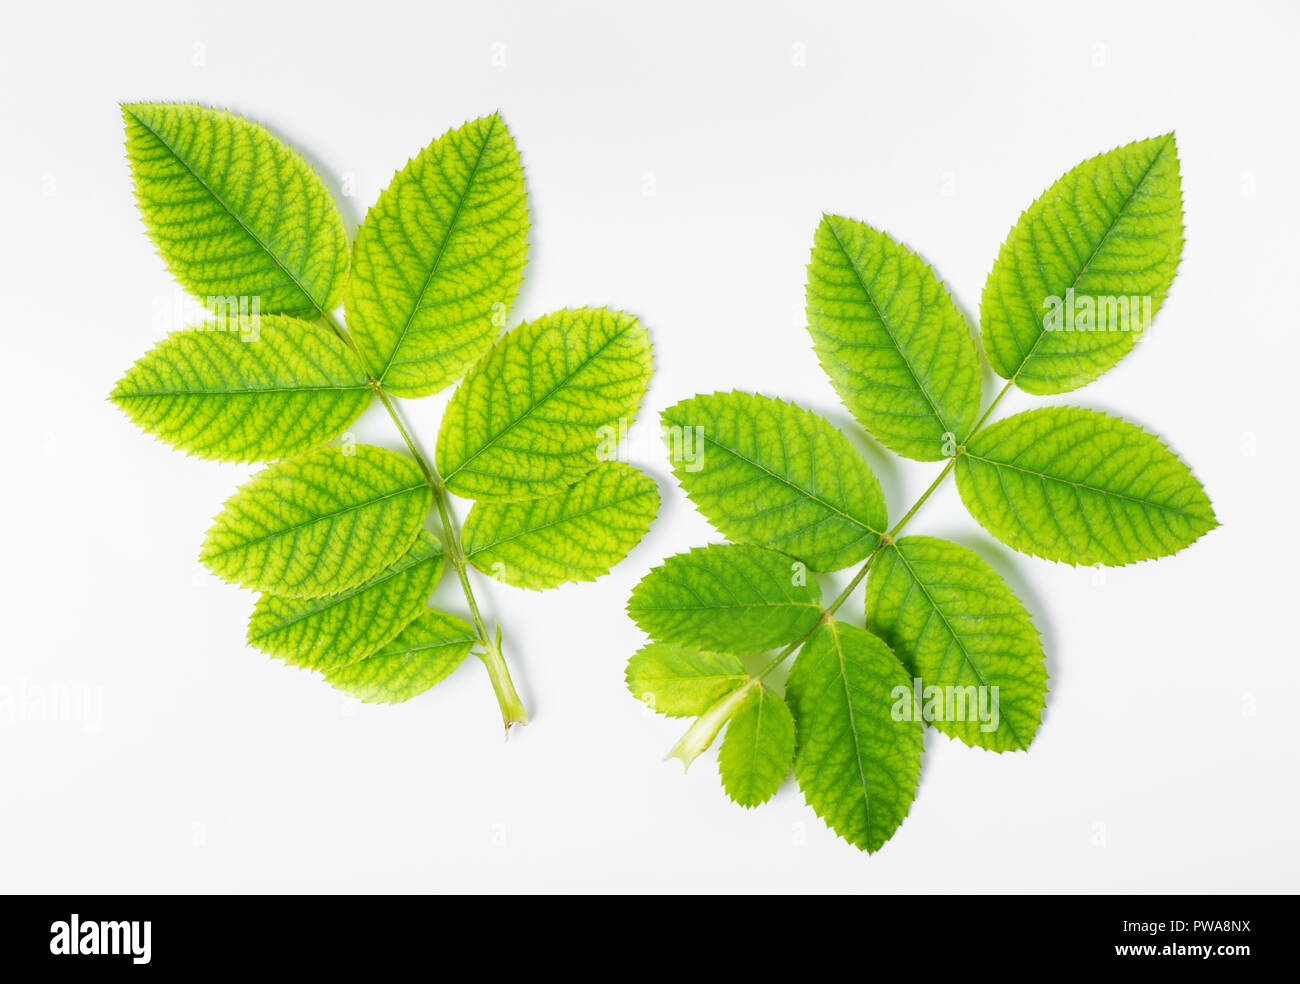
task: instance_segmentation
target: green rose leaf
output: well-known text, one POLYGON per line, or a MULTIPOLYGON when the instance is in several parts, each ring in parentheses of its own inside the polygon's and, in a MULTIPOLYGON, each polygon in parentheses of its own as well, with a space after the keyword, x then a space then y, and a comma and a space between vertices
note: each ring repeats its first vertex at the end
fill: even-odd
POLYGON ((513 140, 500 116, 493 114, 447 132, 407 163, 369 211, 357 234, 345 300, 347 320, 371 374, 396 396, 417 397, 435 393, 457 379, 484 354, 500 330, 520 288, 527 249, 528 216, 523 171, 513 140))
POLYGON ((663 565, 650 571, 634 589, 627 609, 635 623, 654 640, 740 654, 757 653, 795 641, 811 631, 822 616, 820 587, 802 570, 802 565, 779 553, 750 545, 716 544, 666 558, 663 565))
POLYGON ((809 805, 841 837, 858 848, 873 853, 889 839, 907 815, 918 785, 923 741, 922 727, 915 714, 896 715, 895 709, 901 701, 911 702, 911 679, 883 641, 855 626, 829 621, 819 627, 797 656, 786 684, 786 696, 798 727, 799 746, 793 771, 809 805))
POLYGON ((718 756, 719 770, 724 790, 733 801, 746 808, 758 806, 771 798, 788 775, 795 755, 796 733, 794 718, 784 700, 760 684, 749 691, 740 707, 730 719, 718 756))
POLYGON ((242 462, 286 457, 336 438, 370 405, 373 395, 362 367, 340 338, 322 326, 286 316, 261 315, 254 330, 240 332, 193 329, 170 334, 127 372, 109 397, 139 426, 172 446, 207 459, 242 462))
POLYGON ((244 484, 227 502, 208 533, 200 554, 201 562, 223 579, 257 590, 297 598, 334 594, 362 584, 394 562, 412 546, 430 509, 431 491, 418 466, 407 457, 378 447, 358 445, 351 454, 329 446, 268 466, 244 484))
POLYGON ((1097 411, 1062 407, 1027 411, 1002 420, 981 431, 957 459, 956 474, 959 492, 969 511, 984 528, 1014 549, 1050 560, 1076 564, 1121 565, 1173 554, 1218 525, 1210 500, 1187 466, 1157 438, 1133 424, 1097 411))
POLYGON ((918 255, 867 224, 827 214, 816 231, 806 290, 807 315, 816 353, 844 404, 868 432, 896 453, 918 460, 937 460, 949 456, 974 425, 980 402, 979 360, 967 325, 941 281, 918 255))
POLYGON ((986 284, 980 305, 984 347, 993 370, 1029 393, 1059 394, 1082 386, 1108 370, 1133 348, 1165 299, 1177 270, 1184 242, 1180 173, 1173 133, 1138 141, 1087 160, 1064 175, 1025 211, 1004 242, 986 284))
POLYGON ((553 313, 514 329, 493 346, 456 390, 443 417, 436 448, 436 464, 449 491, 466 498, 499 501, 531 499, 561 492, 600 464, 602 448, 634 417, 651 376, 651 348, 647 332, 632 315, 602 308, 584 308, 553 313))
POLYGON ((694 397, 670 407, 661 415, 665 429, 680 436, 680 445, 700 439, 693 455, 674 454, 673 472, 698 509, 729 539, 779 550, 805 562, 815 571, 837 570, 863 559, 876 547, 888 521, 882 490, 870 468, 842 433, 817 415, 785 402, 747 393, 731 392, 694 397))
MULTIPOLYGON (((969 745, 999 751, 1027 749, 1039 725, 1047 694, 1047 676, 1041 642, 1027 612, 996 571, 969 549, 947 541, 913 535, 896 541, 875 559, 868 578, 866 601, 866 627, 884 640, 925 688, 941 688, 932 725, 969 745)), ((932 706, 927 689, 923 708, 932 706)))
POLYGON ((402 633, 368 657, 327 671, 324 679, 334 687, 366 702, 399 703, 423 693, 444 679, 462 663, 477 641, 472 625, 459 618, 426 608, 402 633))
POLYGON ((323 181, 298 153, 260 125, 231 113, 190 104, 138 103, 123 105, 128 159, 135 182, 136 197, 147 231, 174 278, 206 305, 249 309, 255 297, 261 313, 277 313, 316 319, 339 305, 348 264, 348 242, 342 218, 323 181))
POLYGON ((649 643, 632 656, 628 663, 626 681, 630 692, 657 712, 673 717, 702 715, 718 700, 748 682, 748 677, 742 664, 734 655, 701 650, 694 647, 661 643, 649 643))

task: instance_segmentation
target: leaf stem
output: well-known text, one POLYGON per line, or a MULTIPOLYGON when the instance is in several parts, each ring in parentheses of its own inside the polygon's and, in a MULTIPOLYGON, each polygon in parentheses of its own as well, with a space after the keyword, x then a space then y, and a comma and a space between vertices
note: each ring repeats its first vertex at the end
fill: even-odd
POLYGON ((735 690, 725 695, 698 717, 669 752, 665 758, 675 758, 682 762, 684 769, 688 770, 692 762, 712 744, 722 727, 733 716, 750 692, 760 684, 761 677, 755 677, 735 690))
POLYGON ((427 482, 437 490, 441 483, 432 464, 427 458, 405 425, 398 412, 392 397, 387 394, 377 382, 372 381, 371 387, 379 398, 402 437, 412 455, 416 460, 425 476, 427 482))
POLYGON ((500 627, 494 637, 489 633, 476 601, 468 576, 468 561, 460 543, 456 525, 450 513, 450 506, 445 489, 436 476, 432 485, 434 498, 442 527, 448 556, 457 573, 475 628, 485 652, 480 655, 490 677, 501 711, 507 738, 512 724, 526 725, 528 721, 527 712, 514 686, 500 646, 500 627))
POLYGON ((783 650, 758 673, 757 679, 761 680, 783 662, 809 638, 816 628, 831 618, 867 574, 873 561, 885 545, 883 541, 874 549, 850 581, 834 600, 823 611, 823 615, 816 625, 809 632, 790 644, 783 650))
POLYGON ((1007 393, 1013 386, 1018 375, 1011 377, 1007 382, 975 424, 971 431, 962 443, 965 444, 980 431, 989 417, 1000 402, 1007 393))
POLYGON ((830 619, 867 575, 873 562, 882 550, 893 543, 896 536, 940 486, 954 467, 957 459, 953 456, 936 478, 891 530, 881 538, 879 545, 874 549, 841 592, 824 610, 822 618, 811 630, 785 648, 758 674, 757 679, 763 679, 807 641, 817 627, 830 619))
MULTIPOLYGON (((433 464, 405 425, 393 397, 384 391, 380 382, 372 377, 369 382, 423 473, 431 489, 442 529, 446 554, 457 574, 479 642, 484 651, 479 655, 486 668, 499 704, 507 737, 512 724, 527 724, 529 716, 514 686, 500 645, 501 635, 499 625, 495 634, 490 633, 479 609, 468 575, 468 560, 462 547, 446 489, 433 464)), ((360 357, 360 353, 350 336, 331 314, 326 314, 322 320, 360 357)))
POLYGON ((913 505, 882 540, 882 546, 887 545, 886 541, 891 542, 928 499, 940 486, 955 466, 958 457, 954 455, 949 460, 937 477, 913 505))
POLYGON ((695 722, 669 753, 669 757, 678 757, 686 766, 711 743, 722 725, 744 695, 798 650, 819 627, 829 621, 867 575, 874 561, 881 551, 894 543, 896 537, 953 470, 966 442, 980 431, 993 411, 1015 382, 1014 375, 993 400, 956 452, 933 481, 895 525, 885 534, 845 587, 823 611, 821 618, 808 632, 788 645, 745 685, 719 702, 695 722))
POLYGON ((360 364, 364 367, 365 361, 355 342, 331 312, 324 312, 320 319, 342 340, 357 357, 360 364))

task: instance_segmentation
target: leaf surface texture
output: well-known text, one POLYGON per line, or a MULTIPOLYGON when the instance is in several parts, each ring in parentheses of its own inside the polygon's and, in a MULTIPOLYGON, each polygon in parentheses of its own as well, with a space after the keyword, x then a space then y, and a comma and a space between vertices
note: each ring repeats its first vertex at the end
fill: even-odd
POLYGON ((327 671, 324 679, 334 687, 366 702, 399 703, 419 695, 443 680, 463 662, 476 641, 473 627, 462 619, 426 608, 402 633, 368 657, 327 671))
POLYGON ((450 491, 465 498, 499 501, 527 499, 559 493, 601 463, 602 443, 610 443, 609 431, 631 424, 652 374, 649 335, 633 316, 603 308, 583 308, 552 313, 517 327, 495 344, 456 390, 442 420, 436 450, 437 467, 450 491))
POLYGON ((628 662, 626 681, 630 692, 657 712, 669 716, 693 716, 705 713, 716 701, 746 683, 748 678, 744 667, 735 655, 701 650, 692 646, 650 642, 635 654, 628 662))
POLYGON ((259 598, 248 626, 248 644, 294 665, 322 671, 370 656, 404 629, 419 614, 438 581, 443 565, 442 547, 428 531, 421 531, 414 545, 404 556, 366 583, 341 593, 317 598, 289 598, 265 593, 259 598))
POLYGON ((528 215, 523 170, 512 137, 495 113, 447 132, 407 163, 369 211, 357 234, 345 300, 348 323, 371 374, 396 396, 418 397, 437 392, 461 376, 491 345, 520 289, 527 250, 528 215))
POLYGON ((170 272, 183 287, 211 308, 207 298, 258 298, 261 313, 279 313, 314 319, 338 306, 348 265, 348 245, 343 220, 324 182, 300 155, 263 126, 225 111, 188 104, 139 103, 123 105, 128 159, 135 182, 136 198, 147 230, 170 272))
POLYGON ((518 502, 479 502, 469 511, 461 541, 469 560, 484 573, 515 586, 541 590, 572 581, 590 581, 609 572, 645 536, 660 504, 655 482, 632 466, 611 461, 598 466, 572 486, 556 495, 518 502))
MULTIPOLYGON (((1141 297, 1149 298, 1151 318, 1160 309, 1175 276, 1183 245, 1183 215, 1177 150, 1173 133, 1135 142, 1087 160, 1060 178, 1022 214, 1002 245, 980 300, 984 350, 995 371, 1029 393, 1056 394, 1079 388, 1111 368, 1137 343, 1147 327, 1133 316, 1134 304, 1122 309, 1118 299, 1138 298, 1137 312, 1143 311, 1141 297), (1049 319, 1053 297, 1064 307, 1070 290, 1074 311, 1092 301, 1096 316, 1088 330, 1057 330, 1049 319)), ((1078 328, 1083 322, 1077 313, 1069 323, 1078 328)))
POLYGON ((763 685, 751 690, 729 722, 718 756, 719 770, 724 790, 733 801, 747 808, 758 806, 771 798, 790 772, 795 753, 796 731, 794 719, 784 700, 763 685))
POLYGON ((415 541, 431 506, 431 491, 417 465, 407 457, 381 448, 359 444, 352 455, 330 446, 268 466, 247 482, 230 498, 210 529, 199 556, 203 563, 221 578, 250 588, 291 597, 314 597, 341 592, 365 582, 398 559, 415 541))
POLYGON ((918 785, 923 739, 919 720, 893 720, 894 689, 900 687, 910 694, 912 684, 905 670, 883 642, 866 631, 845 623, 829 622, 819 627, 797 656, 786 684, 786 696, 798 727, 799 746, 793 770, 809 805, 842 838, 866 852, 878 850, 893 834, 908 813, 918 785))
POLYGON ((898 540, 875 558, 869 576, 865 601, 867 628, 886 642, 912 675, 920 678, 924 686, 944 688, 938 717, 931 722, 937 729, 972 746, 1000 751, 1027 749, 1039 725, 1047 694, 1047 678, 1040 638, 1027 612, 999 575, 974 552, 953 542, 913 535, 898 540), (981 705, 987 713, 988 723, 978 717, 981 705), (997 688, 997 703, 992 703, 992 688, 997 688))
POLYGON ((1003 419, 981 431, 958 458, 956 473, 959 494, 976 520, 996 537, 1016 549, 1045 559, 1075 564, 1121 565, 1173 554, 1218 525, 1207 494, 1186 465, 1157 438, 1132 423, 1089 409, 1058 407, 1028 411, 1003 419))
POLYGON ((760 652, 792 642, 810 631, 821 617, 820 590, 814 579, 802 577, 789 557, 763 548, 738 544, 715 544, 667 558, 663 565, 650 571, 635 588, 629 602, 629 615, 655 641, 698 646, 704 649, 743 654, 760 652))
POLYGON ((951 445, 964 439, 975 422, 980 400, 979 362, 968 328, 945 287, 921 257, 868 224, 827 214, 816 231, 806 290, 807 315, 816 353, 845 405, 867 431, 895 453, 918 460, 938 460, 951 454, 951 445))
POLYGON ((115 388, 110 398, 140 427, 174 447, 211 460, 243 462, 286 457, 334 439, 362 414, 374 397, 363 370, 339 336, 319 325, 284 316, 262 315, 255 334, 195 329, 172 333, 133 366, 115 388))
POLYGON ((868 465, 843 434, 819 416, 783 401, 733 391, 684 400, 663 412, 663 425, 682 434, 698 434, 701 445, 694 456, 675 455, 673 471, 695 506, 729 539, 781 551, 801 560, 817 571, 839 570, 864 558, 876 547, 887 524, 886 506, 879 484, 868 465))

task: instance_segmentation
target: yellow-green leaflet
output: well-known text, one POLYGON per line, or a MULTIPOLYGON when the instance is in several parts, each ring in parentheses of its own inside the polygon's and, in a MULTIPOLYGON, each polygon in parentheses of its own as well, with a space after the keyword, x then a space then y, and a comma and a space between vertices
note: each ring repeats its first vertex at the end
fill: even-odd
POLYGON ((462 619, 426 608, 402 633, 368 657, 327 671, 324 680, 338 689, 367 702, 398 703, 423 693, 446 677, 460 665, 477 641, 473 627, 462 619))
POLYGON ((782 698, 760 684, 749 691, 739 708, 730 719, 718 756, 719 771, 724 790, 733 801, 746 808, 758 806, 772 797, 789 774, 796 750, 796 726, 791 712, 782 698))
POLYGON ((412 549, 370 581, 336 595, 304 599, 265 594, 259 598, 248 626, 247 640, 250 645, 292 664, 322 671, 370 656, 405 628, 419 614, 438 581, 443 565, 442 547, 428 531, 421 531, 412 549))
POLYGON ((1188 467, 1155 436, 1122 419, 1082 408, 1055 407, 1024 412, 997 422, 978 433, 957 460, 956 475, 961 497, 976 520, 996 537, 1016 549, 1046 559, 1075 564, 1121 565, 1173 554, 1218 525, 1210 500, 1188 467))
POLYGON ((854 626, 829 620, 817 628, 794 661, 786 686, 786 696, 798 727, 799 745, 794 767, 796 779, 809 805, 841 837, 863 850, 876 851, 890 838, 906 816, 917 791, 923 741, 922 726, 915 716, 896 713, 912 703, 912 683, 906 671, 880 639, 854 626))
POLYGON ((171 445, 206 459, 242 462, 286 457, 336 438, 365 410, 374 397, 363 369, 341 339, 323 326, 284 316, 263 315, 239 331, 220 326, 201 326, 169 335, 127 372, 109 397, 139 426, 171 445))
POLYGON ((1048 680, 1040 638, 1027 612, 996 571, 970 550, 952 542, 921 536, 903 537, 881 552, 870 569, 865 604, 867 628, 886 642, 913 676, 921 678, 925 719, 939 730, 970 745, 999 751, 1027 749, 1037 730, 1045 704, 1048 680))
POLYGON ((481 357, 500 330, 519 290, 527 249, 528 216, 523 173, 519 156, 504 122, 495 113, 445 133, 407 163, 369 211, 357 234, 345 303, 348 325, 371 373, 390 394, 408 397, 428 396, 453 382, 481 357))
POLYGON ((979 361, 967 325, 948 292, 923 259, 885 234, 864 223, 835 215, 825 215, 816 232, 806 287, 807 318, 816 353, 842 401, 867 431, 896 453, 919 460, 938 460, 948 456, 974 425, 980 402, 979 361))
POLYGON ((879 485, 869 466, 844 435, 825 420, 790 403, 746 393, 734 392, 697 396, 665 409, 662 420, 670 441, 691 442, 693 453, 673 455, 673 472, 690 498, 719 531, 734 541, 781 550, 818 571, 838 570, 863 559, 875 548, 887 526, 886 505, 879 485))
POLYGON ((532 589, 552 588, 569 581, 590 581, 609 572, 645 535, 658 509, 659 497, 654 481, 630 465, 606 461, 565 491, 549 497, 518 502, 477 502, 468 515, 462 535, 462 545, 469 559, 477 568, 505 583, 532 589))
POLYGON ((739 659, 732 654, 709 652, 695 647, 662 643, 650 643, 637 652, 627 663, 626 682, 630 693, 657 712, 672 717, 701 715, 719 699, 746 683, 749 678, 739 659))
POLYGON ((774 551, 742 544, 715 544, 666 558, 663 565, 652 570, 636 585, 628 604, 628 613, 653 640, 740 654, 761 652, 799 639, 816 625, 822 614, 820 588, 801 563, 774 551))
POLYGON ((412 547, 431 505, 431 491, 417 465, 405 456, 377 447, 361 444, 353 449, 326 447, 269 466, 243 485, 227 502, 208 533, 200 554, 202 562, 223 579, 262 591, 293 597, 316 597, 348 590, 377 574, 412 547))
POLYGON ((995 371, 1029 393, 1055 394, 1081 387, 1115 365, 1140 339, 1164 301, 1178 267, 1183 244, 1183 220, 1180 173, 1173 133, 1129 144, 1085 161, 1059 179, 1023 213, 1003 244, 983 291, 980 316, 985 352, 995 371))
POLYGON ((630 425, 648 385, 651 372, 651 348, 647 332, 633 316, 601 307, 558 311, 517 327, 496 343, 455 391, 440 425, 436 451, 437 467, 449 491, 467 498, 498 501, 536 498, 561 492, 607 458, 622 429, 630 425))
POLYGON ((190 104, 139 103, 123 105, 128 155, 140 211, 150 236, 174 278, 210 310, 249 311, 255 302, 260 313, 282 313, 314 319, 338 306, 348 265, 348 245, 343 220, 326 186, 303 158, 262 126, 228 112, 190 104))

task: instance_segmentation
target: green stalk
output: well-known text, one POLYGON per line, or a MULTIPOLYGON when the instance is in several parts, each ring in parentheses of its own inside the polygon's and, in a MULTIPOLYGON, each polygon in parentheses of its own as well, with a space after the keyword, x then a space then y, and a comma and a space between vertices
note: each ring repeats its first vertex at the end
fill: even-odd
MULTIPOLYGON (((897 523, 881 539, 880 543, 866 559, 861 567, 847 585, 824 611, 822 618, 814 628, 781 651, 757 676, 758 681, 764 678, 806 642, 816 628, 832 617, 866 576, 874 560, 883 549, 893 543, 897 536, 923 505, 938 489, 955 467, 959 455, 964 453, 964 441, 935 479, 897 523)), ((973 438, 983 427, 992 412, 1014 383, 1014 376, 996 396, 974 427, 966 440, 973 438)))
MULTIPOLYGON (((500 627, 494 636, 489 633, 476 601, 468 576, 468 561, 459 540, 458 528, 450 513, 450 503, 441 481, 435 476, 432 486, 446 545, 447 554, 457 573, 475 628, 484 651, 480 656, 490 677, 501 711, 507 738, 512 724, 527 725, 528 716, 521 699, 515 689, 500 646, 500 627)), ((387 406, 390 399, 384 394, 382 398, 387 406)))
POLYGON ((920 508, 939 487, 954 468, 958 457, 954 455, 948 462, 933 482, 882 540, 881 547, 893 542, 897 535, 912 518, 920 508))
POLYGON ((814 628, 781 651, 756 677, 760 680, 764 678, 806 642, 816 628, 831 618, 867 575, 874 560, 883 549, 892 544, 899 533, 940 486, 953 469, 957 459, 953 456, 936 478, 891 530, 881 538, 879 545, 875 548, 842 591, 824 610, 822 618, 814 628))
POLYGON ((989 417, 1000 402, 1014 384, 1017 377, 1013 376, 1004 386, 991 403, 977 422, 963 444, 968 443, 971 438, 982 429, 989 417))
MULTIPOLYGON (((482 652, 478 654, 486 668, 499 704, 507 738, 512 724, 526 725, 528 721, 527 712, 513 684, 501 647, 501 634, 499 625, 495 635, 489 631, 478 606, 468 575, 468 561, 460 542, 458 528, 451 511, 451 504, 444 485, 433 464, 405 425, 392 397, 384 391, 379 381, 372 378, 368 382, 390 416, 412 456, 418 463, 432 492, 442 530, 445 552, 458 576, 482 652)), ((322 320, 361 358, 354 342, 333 316, 327 313, 322 320)))

